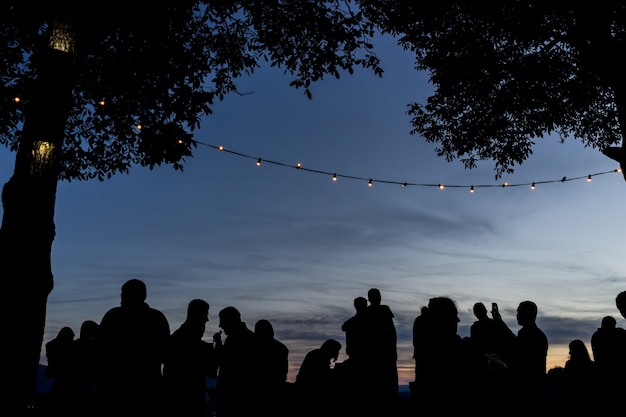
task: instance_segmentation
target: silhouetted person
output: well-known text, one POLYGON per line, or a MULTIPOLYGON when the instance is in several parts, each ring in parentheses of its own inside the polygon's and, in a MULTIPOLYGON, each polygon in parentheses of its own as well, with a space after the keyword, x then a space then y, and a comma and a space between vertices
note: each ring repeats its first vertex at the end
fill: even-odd
POLYGON ((427 347, 426 343, 428 339, 429 324, 428 315, 428 306, 421 306, 420 313, 414 320, 412 330, 413 359, 415 364, 415 377, 414 381, 410 383, 411 397, 414 400, 417 396, 417 387, 424 382, 419 380, 427 373, 420 368, 425 364, 424 358, 428 355, 424 351, 427 347))
POLYGON ((526 399, 520 405, 524 411, 532 412, 541 408, 547 397, 546 368, 548 341, 544 332, 537 326, 536 321, 538 311, 536 303, 529 301, 522 301, 517 307, 517 322, 521 327, 515 335, 502 320, 500 312, 494 312, 494 319, 500 322, 508 331, 513 348, 512 355, 509 365, 511 369, 516 397, 526 399))
POLYGON ((604 316, 601 322, 601 326, 591 335, 591 346, 594 361, 600 373, 605 374, 607 378, 612 379, 617 378, 619 369, 623 369, 626 358, 626 353, 623 349, 623 344, 626 339, 626 330, 616 327, 616 319, 612 316, 604 316))
POLYGON ((257 391, 258 387, 257 355, 256 339, 253 331, 248 328, 241 318, 240 312, 234 307, 229 306, 222 309, 219 313, 219 326, 226 336, 223 344, 216 334, 216 350, 218 354, 218 374, 216 382, 216 417, 240 417, 250 415, 259 407, 257 391))
POLYGON ((508 354, 506 346, 506 341, 507 335, 500 323, 496 322, 493 318, 489 317, 486 306, 481 302, 476 302, 473 307, 473 312, 477 320, 473 322, 470 328, 470 338, 475 349, 482 355, 494 354, 506 364, 508 354))
POLYGON ((380 290, 372 287, 367 294, 369 305, 366 312, 368 331, 368 355, 369 371, 371 378, 371 385, 376 391, 374 399, 370 404, 372 408, 380 407, 381 412, 397 406, 398 394, 397 349, 397 335, 394 320, 394 315, 389 306, 382 304, 382 298, 380 290), (380 404, 375 400, 380 398, 380 404))
POLYGON ((274 329, 270 321, 264 319, 256 321, 254 331, 256 339, 257 353, 258 358, 257 369, 259 378, 258 389, 258 395, 264 406, 267 407, 267 413, 276 416, 284 416, 288 415, 289 411, 286 404, 288 394, 287 389, 288 361, 289 350, 285 344, 275 338, 274 329))
POLYGON ((569 410, 573 414, 578 414, 584 411, 592 411, 596 404, 599 398, 597 393, 601 392, 598 388, 598 381, 595 363, 591 358, 584 342, 579 339, 574 339, 569 344, 569 358, 566 362, 564 367, 563 382, 564 384, 560 394, 563 396, 563 406, 565 410, 569 410))
POLYGON ((565 369, 561 366, 555 366, 547 370, 546 375, 546 379, 548 402, 546 412, 548 414, 557 413, 554 415, 560 415, 568 413, 567 406, 567 398, 565 376, 565 369))
POLYGON ((144 281, 132 279, 124 283, 121 289, 121 305, 107 311, 100 322, 98 337, 99 360, 101 364, 96 390, 100 401, 99 408, 104 416, 138 416, 147 417, 160 416, 163 406, 163 390, 161 369, 164 357, 164 351, 170 335, 169 323, 162 312, 149 306, 146 302, 147 290, 144 281))
POLYGON ((305 417, 313 417, 333 415, 337 414, 337 401, 341 393, 337 391, 335 374, 332 365, 337 359, 342 346, 340 342, 334 339, 326 339, 321 346, 308 352, 300 366, 295 382, 298 398, 297 408, 299 413, 294 414, 305 417))
POLYGON ((216 378, 217 372, 217 364, 213 344, 202 340, 209 317, 209 303, 201 299, 193 299, 188 303, 186 319, 178 329, 174 331, 170 337, 164 361, 163 370, 167 406, 165 416, 170 417, 206 417, 208 411, 207 386, 207 378, 216 378))
POLYGON ((367 317, 368 300, 364 297, 359 296, 353 300, 353 305, 355 309, 355 314, 344 322, 340 329, 345 332, 345 337, 346 345, 345 352, 352 361, 357 362, 363 362, 367 355, 369 332, 367 317))
POLYGON ((75 388, 74 367, 75 347, 74 342, 75 332, 69 327, 65 326, 60 329, 55 338, 46 343, 45 348, 48 364, 45 374, 47 377, 54 378, 51 389, 51 416, 67 416, 73 412, 73 404, 75 388))
POLYGON ((97 375, 98 361, 100 360, 98 356, 97 340, 99 328, 99 324, 92 320, 86 320, 82 322, 79 333, 79 338, 75 340, 74 377, 76 381, 75 388, 75 405, 79 416, 93 415, 95 411, 95 387, 97 375))
POLYGON ((599 387, 604 393, 603 395, 611 398, 623 394, 624 380, 626 376, 626 330, 617 326, 617 320, 612 316, 605 316, 601 321, 601 326, 591 335, 591 345, 593 357, 597 370, 599 387))
MULTIPOLYGON (((511 348, 507 345, 510 340, 506 330, 499 322, 488 316, 488 312, 486 306, 481 302, 476 302, 473 307, 473 312, 477 320, 470 325, 470 335, 469 340, 471 349, 476 361, 476 374, 474 380, 477 385, 481 383, 480 379, 483 379, 482 383, 490 387, 493 397, 501 398, 508 394, 505 387, 509 385, 510 371, 507 364, 510 360, 511 352, 511 348)), ((492 303, 492 309, 497 310, 497 304, 492 303)))
POLYGON ((448 297, 434 297, 429 300, 427 308, 423 308, 414 335, 414 353, 417 372, 412 391, 412 403, 416 413, 429 412, 435 410, 458 411, 467 410, 468 404, 468 390, 473 388, 470 369, 470 351, 468 345, 457 333, 459 320, 457 307, 454 301, 448 297))
POLYGON ((370 365, 368 355, 370 332, 367 313, 368 303, 367 298, 360 296, 353 299, 353 305, 356 313, 342 324, 341 329, 345 334, 345 340, 346 344, 345 351, 348 357, 338 368, 344 393, 346 397, 344 414, 366 416, 371 410, 370 401, 363 400, 378 393, 371 392, 371 385, 370 365))

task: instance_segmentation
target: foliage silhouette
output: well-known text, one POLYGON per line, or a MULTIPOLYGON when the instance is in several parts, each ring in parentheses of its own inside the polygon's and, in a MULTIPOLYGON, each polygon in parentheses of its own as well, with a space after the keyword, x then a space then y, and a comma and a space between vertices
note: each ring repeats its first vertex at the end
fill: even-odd
POLYGON ((398 37, 404 48, 415 52, 417 69, 427 71, 435 90, 425 104, 414 103, 409 107, 414 133, 437 145, 437 154, 449 160, 460 159, 467 168, 474 168, 480 160, 494 160, 496 179, 510 173, 531 155, 533 145, 546 134, 558 134, 562 140, 572 137, 579 139, 587 146, 599 149, 624 166, 626 151, 616 146, 623 139, 626 126, 626 82, 623 76, 626 63, 620 58, 626 51, 626 9, 618 3, 571 3, 538 1, 502 2, 496 6, 486 3, 462 1, 448 1, 417 5, 411 0, 394 1, 392 14, 388 2, 368 1, 364 12, 385 31, 398 37))

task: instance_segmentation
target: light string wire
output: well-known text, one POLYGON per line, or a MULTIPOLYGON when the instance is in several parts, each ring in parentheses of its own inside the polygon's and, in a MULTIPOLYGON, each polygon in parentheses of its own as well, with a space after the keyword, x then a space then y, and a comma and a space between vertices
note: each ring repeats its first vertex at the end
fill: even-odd
POLYGON ((520 187, 525 186, 533 189, 538 185, 542 184, 561 183, 586 179, 589 183, 593 177, 609 174, 622 172, 622 168, 575 177, 563 177, 557 180, 545 180, 522 183, 512 183, 504 182, 500 184, 489 184, 467 185, 435 183, 421 183, 405 182, 363 177, 350 175, 304 167, 300 163, 292 164, 286 163, 253 156, 219 146, 208 144, 201 141, 195 140, 196 143, 216 150, 244 158, 255 160, 257 165, 265 163, 323 175, 330 176, 334 181, 339 178, 343 178, 362 181, 366 181, 370 187, 375 183, 400 185, 404 188, 410 186, 445 188, 469 188, 471 193, 477 188, 495 188, 520 187))
MULTIPOLYGON (((505 182, 498 184, 485 184, 471 185, 420 183, 404 182, 354 176, 304 167, 299 162, 295 165, 266 159, 260 157, 256 157, 232 150, 226 149, 222 146, 211 145, 194 139, 195 143, 201 145, 223 152, 229 153, 240 157, 257 160, 257 165, 261 165, 262 162, 308 172, 326 175, 332 175, 332 180, 335 181, 339 178, 343 178, 363 181, 367 181, 370 188, 374 183, 391 184, 401 185, 404 188, 410 186, 446 188, 469 188, 471 193, 477 188, 513 187, 528 186, 533 189, 539 184, 562 183, 585 179, 591 183, 592 177, 614 173, 619 173, 623 171, 621 167, 608 171, 569 178, 565 176, 558 180, 545 180, 526 183, 516 183, 512 184, 505 182)), ((21 98, 16 96, 13 100, 15 104, 21 104, 21 98)), ((99 106, 104 106, 107 102, 103 99, 98 102, 99 106)), ((140 124, 135 126, 140 132, 142 128, 140 124)), ((177 143, 182 143, 179 138, 177 143)))

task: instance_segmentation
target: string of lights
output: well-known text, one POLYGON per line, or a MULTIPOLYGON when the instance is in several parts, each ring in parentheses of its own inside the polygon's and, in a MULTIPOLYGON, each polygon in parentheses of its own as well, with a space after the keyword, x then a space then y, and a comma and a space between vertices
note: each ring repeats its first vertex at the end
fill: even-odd
POLYGON ((239 157, 256 160, 256 165, 259 166, 265 163, 323 175, 330 177, 332 181, 336 181, 340 178, 363 181, 371 188, 375 183, 400 185, 403 189, 410 186, 425 187, 435 187, 440 189, 449 188, 464 188, 473 193, 477 188, 497 188, 520 187, 528 187, 534 190, 538 185, 571 182, 569 181, 585 180, 590 183, 593 177, 609 174, 622 172, 621 168, 581 176, 571 177, 563 177, 560 179, 535 181, 524 183, 512 183, 504 182, 500 184, 489 184, 467 185, 454 184, 405 182, 356 176, 342 174, 337 172, 326 171, 305 167, 300 163, 291 164, 262 158, 257 156, 253 156, 236 151, 228 149, 221 145, 217 146, 195 140, 200 145, 205 146, 219 151, 228 153, 239 157))
MULTIPOLYGON (((463 188, 467 189, 472 193, 478 188, 489 188, 528 187, 533 190, 539 185, 570 182, 570 181, 585 180, 590 183, 593 177, 614 173, 622 173, 621 167, 608 171, 600 172, 583 176, 569 177, 562 177, 561 179, 536 181, 525 183, 512 183, 504 182, 500 184, 489 184, 467 185, 435 183, 420 183, 406 182, 371 178, 348 175, 305 167, 300 163, 292 164, 270 160, 245 154, 240 152, 224 148, 222 145, 213 145, 205 143, 201 141, 195 140, 197 144, 241 157, 256 160, 257 167, 264 163, 271 164, 318 174, 330 176, 333 182, 343 178, 362 181, 366 181, 368 186, 372 187, 375 183, 400 185, 403 189, 410 186, 425 187, 436 187, 440 189, 449 188, 463 188)), ((21 101, 20 97, 14 97, 13 100, 18 105, 21 101)), ((98 103, 101 107, 106 104, 104 100, 100 100, 98 103)), ((139 132, 142 128, 140 123, 135 126, 139 132)))

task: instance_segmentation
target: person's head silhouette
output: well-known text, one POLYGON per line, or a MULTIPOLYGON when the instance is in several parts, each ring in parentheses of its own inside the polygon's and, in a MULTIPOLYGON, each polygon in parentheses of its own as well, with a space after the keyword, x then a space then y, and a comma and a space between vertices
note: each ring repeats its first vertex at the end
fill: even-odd
POLYGON ((99 325, 95 321, 91 320, 85 320, 81 325, 79 334, 81 339, 85 340, 88 339, 94 339, 98 331, 99 325))
POLYGON ((360 312, 364 311, 367 307, 368 303, 368 301, 365 297, 359 296, 354 299, 353 304, 356 311, 356 312, 360 312))
POLYGON ((517 320, 519 325, 522 326, 531 325, 535 323, 538 311, 537 306, 534 302, 526 300, 528 301, 523 301, 518 305, 517 312, 517 320))
POLYGON ((473 312, 475 316, 478 320, 483 320, 488 318, 487 309, 483 302, 478 302, 474 304, 473 308, 473 312))
POLYGON ((71 341, 75 338, 75 333, 70 327, 66 326, 60 329, 57 335, 57 339, 67 341, 71 341))
POLYGON ((194 299, 189 302, 187 309, 187 321, 200 324, 205 324, 209 319, 209 303, 204 300, 200 299, 194 299))
POLYGON ((274 330, 272 325, 268 320, 264 319, 259 319, 255 324, 255 331, 254 329, 255 334, 263 338, 273 338, 274 336, 274 330))
POLYGON ((603 318, 601 322, 601 328, 604 329, 615 329, 617 323, 615 318, 614 317, 609 315, 604 317, 603 318))
POLYGON ((147 290, 146 286, 144 282, 138 279, 131 279, 124 283, 121 289, 121 306, 133 306, 142 305, 146 299, 147 295, 147 290))
POLYGON ((575 339, 570 342, 568 346, 569 350, 570 359, 577 361, 590 361, 590 356, 587 348, 583 341, 579 339, 575 339))
POLYGON ((218 314, 219 318, 219 327, 223 329, 224 333, 228 335, 230 333, 240 327, 242 322, 240 313, 235 307, 229 306, 222 309, 218 314))
POLYGON ((334 339, 328 339, 324 341, 320 348, 321 350, 329 360, 333 362, 337 360, 342 346, 340 342, 334 339))
POLYGON ((454 301, 448 297, 439 296, 441 297, 434 297, 429 300, 428 307, 428 316, 437 333, 456 334, 458 328, 458 324, 460 320, 458 316, 458 310, 454 301))
POLYGON ((367 296, 368 294, 368 300, 372 306, 377 306, 381 304, 382 297, 381 294, 380 290, 376 288, 372 288, 368 291, 367 296))

